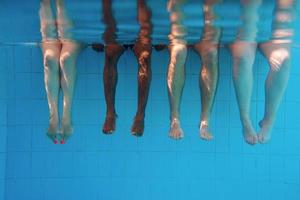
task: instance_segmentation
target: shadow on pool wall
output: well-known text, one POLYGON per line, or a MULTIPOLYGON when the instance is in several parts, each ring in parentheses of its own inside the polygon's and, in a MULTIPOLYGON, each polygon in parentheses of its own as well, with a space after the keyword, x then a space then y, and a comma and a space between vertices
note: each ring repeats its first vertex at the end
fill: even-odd
MULTIPOLYGON (((211 121, 215 139, 208 143, 199 138, 198 131, 200 108, 200 97, 198 83, 200 59, 190 48, 188 54, 186 67, 186 81, 183 94, 181 110, 181 121, 186 137, 176 142, 168 137, 169 109, 166 80, 166 76, 169 54, 167 50, 152 53, 152 80, 145 122, 145 131, 143 137, 137 138, 130 134, 130 129, 137 103, 136 59, 132 51, 128 49, 121 57, 119 63, 119 79, 116 95, 116 106, 118 113, 116 133, 108 136, 101 133, 101 128, 105 115, 105 104, 103 92, 102 74, 104 62, 104 53, 96 53, 90 48, 83 51, 78 60, 78 77, 73 108, 74 134, 66 145, 53 145, 45 133, 48 121, 48 110, 43 77, 42 54, 38 47, 15 46, 17 47, 0 47, 0 77, 1 88, 0 99, 0 148, 0 199, 11 200, 50 200, 68 199, 77 200, 88 199, 92 200, 101 199, 107 200, 164 199, 206 199, 281 200, 285 199, 296 200, 300 198, 300 122, 300 97, 298 85, 300 74, 300 62, 297 57, 300 53, 300 49, 293 49, 292 68, 288 88, 281 104, 272 138, 269 144, 252 146, 247 145, 242 138, 239 115, 232 82, 231 59, 228 49, 220 48, 220 79, 211 121)), ((254 83, 251 114, 256 130, 264 109, 264 82, 268 68, 265 59, 258 52, 254 66, 254 83)))

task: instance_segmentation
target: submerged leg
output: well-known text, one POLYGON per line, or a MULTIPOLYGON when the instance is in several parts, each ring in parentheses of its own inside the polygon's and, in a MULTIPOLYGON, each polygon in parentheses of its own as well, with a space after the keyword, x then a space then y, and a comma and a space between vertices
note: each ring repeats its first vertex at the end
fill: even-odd
POLYGON ((108 134, 113 133, 115 130, 116 110, 115 112, 115 94, 117 81, 118 77, 117 66, 118 61, 124 50, 123 46, 116 44, 111 44, 106 46, 105 53, 105 63, 103 76, 104 84, 104 90, 107 109, 106 114, 106 118, 102 129, 103 133, 108 134))
POLYGON ((252 145, 257 143, 257 136, 251 122, 250 117, 250 109, 253 81, 252 67, 254 62, 257 44, 253 42, 236 41, 230 46, 233 59, 233 77, 235 90, 238 104, 240 113, 240 117, 242 124, 243 130, 243 134, 244 138, 247 143, 252 145))
POLYGON ((265 143, 269 141, 271 137, 272 128, 273 128, 276 117, 276 115, 286 88, 289 76, 290 70, 290 49, 289 44, 277 44, 270 41, 260 45, 261 50, 266 58, 267 58, 269 62, 270 68, 268 75, 265 82, 265 111, 263 119, 261 120, 259 124, 261 128, 260 133, 259 131, 258 138, 260 143, 265 143))
POLYGON ((138 73, 138 109, 136 114, 134 120, 131 130, 132 134, 137 136, 141 136, 143 134, 144 128, 144 123, 145 111, 147 103, 148 98, 151 79, 151 58, 152 46, 150 45, 145 45, 140 43, 136 43, 134 47, 134 51, 136 56, 138 60, 138 68, 139 66, 138 73))
POLYGON ((201 93, 201 117, 199 133, 200 131, 200 137, 205 140, 211 140, 213 137, 209 130, 209 126, 210 118, 211 113, 216 91, 218 78, 218 45, 210 42, 200 42, 194 46, 195 50, 199 54, 201 58, 202 66, 199 78, 199 82, 201 93))
POLYGON ((58 98, 60 86, 59 69, 59 56, 61 49, 61 44, 59 41, 55 40, 53 41, 43 42, 41 45, 43 53, 44 61, 44 79, 47 96, 49 109, 50 113, 49 122, 49 127, 47 131, 47 134, 54 143, 57 143, 57 136, 59 133, 59 127, 58 104, 58 98))
POLYGON ((76 78, 76 64, 77 58, 82 48, 82 46, 80 43, 72 41, 64 41, 63 44, 61 53, 60 58, 61 82, 61 85, 63 93, 63 106, 62 129, 62 135, 61 142, 62 144, 66 142, 66 140, 70 137, 73 132, 72 123, 72 117, 71 113, 72 109, 72 105, 74 89, 76 78))
POLYGON ((179 116, 181 99, 183 89, 185 80, 185 64, 187 53, 187 49, 186 45, 182 44, 178 44, 174 45, 170 45, 169 49, 170 51, 170 62, 168 68, 167 82, 168 88, 168 92, 170 104, 171 114, 171 125, 169 133, 170 138, 178 139, 182 138, 184 136, 180 124, 179 116))

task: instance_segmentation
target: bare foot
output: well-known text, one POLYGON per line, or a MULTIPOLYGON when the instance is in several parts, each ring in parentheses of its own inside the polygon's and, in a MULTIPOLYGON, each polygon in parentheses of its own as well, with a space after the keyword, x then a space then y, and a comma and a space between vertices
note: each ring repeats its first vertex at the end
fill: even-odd
POLYGON ((144 117, 140 117, 136 116, 134 119, 134 120, 131 130, 132 134, 136 136, 142 136, 144 131, 144 117))
POLYGON ((200 136, 203 140, 207 140, 208 141, 213 139, 213 136, 208 129, 209 129, 208 124, 206 121, 202 121, 200 124, 199 133, 200 131, 200 136))
POLYGON ((114 115, 107 115, 104 123, 103 128, 102 130, 104 134, 112 134, 115 130, 116 116, 117 118, 116 114, 112 114, 114 115))
POLYGON ((116 44, 108 44, 105 49, 106 54, 110 57, 119 58, 125 50, 125 49, 122 45, 116 44))
POLYGON ((65 144, 67 140, 71 137, 73 133, 73 129, 72 124, 69 120, 63 120, 62 123, 62 132, 61 136, 60 141, 61 144, 65 144))
POLYGON ((264 120, 261 120, 259 123, 259 125, 261 128, 260 132, 258 134, 258 139, 259 143, 264 144, 270 141, 271 137, 272 127, 273 126, 268 123, 265 123, 264 120))
POLYGON ((57 136, 59 133, 60 132, 59 129, 58 123, 50 123, 48 128, 47 131, 47 136, 55 143, 53 144, 57 144, 58 143, 57 136))
POLYGON ((244 126, 243 129, 243 135, 246 142, 251 145, 255 145, 257 143, 258 139, 256 134, 255 131, 252 126, 244 126))
POLYGON ((184 137, 184 134, 182 128, 181 130, 180 121, 176 118, 171 121, 171 126, 169 132, 169 136, 174 139, 180 139, 184 137))

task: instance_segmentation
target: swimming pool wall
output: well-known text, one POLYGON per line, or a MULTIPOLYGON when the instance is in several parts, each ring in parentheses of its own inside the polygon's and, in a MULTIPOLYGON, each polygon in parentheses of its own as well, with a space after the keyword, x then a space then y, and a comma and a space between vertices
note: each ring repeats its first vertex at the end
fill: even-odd
MULTIPOLYGON (((199 139, 198 130, 200 111, 200 96, 198 86, 198 79, 200 60, 193 51, 189 49, 186 67, 186 79, 181 108, 182 127, 185 133, 185 138, 176 142, 168 137, 169 111, 166 83, 166 74, 169 55, 167 50, 160 52, 153 51, 152 60, 152 82, 146 116, 144 137, 138 138, 130 135, 130 127, 136 110, 137 100, 137 63, 132 51, 127 50, 119 60, 119 78, 116 96, 116 105, 118 116, 116 133, 108 136, 101 133, 101 127, 104 120, 105 110, 102 77, 104 54, 94 52, 90 47, 84 50, 78 60, 78 75, 74 103, 74 135, 66 145, 53 145, 45 135, 48 119, 48 110, 43 78, 42 54, 37 46, 0 46, 0 159, 0 199, 11 200, 54 200, 66 199, 79 200, 85 199, 94 200, 153 200, 209 199, 214 200, 232 199, 255 200, 300 200, 300 97, 299 88, 300 72, 299 49, 294 48, 291 73, 288 87, 279 110, 271 142, 265 145, 248 146, 243 140, 232 80, 231 59, 228 49, 220 48, 220 74, 218 90, 212 116, 212 128, 215 138, 210 143, 199 139)), ((251 117, 257 129, 264 110, 264 82, 268 69, 266 60, 258 52, 254 67, 254 83, 252 101, 251 117)))

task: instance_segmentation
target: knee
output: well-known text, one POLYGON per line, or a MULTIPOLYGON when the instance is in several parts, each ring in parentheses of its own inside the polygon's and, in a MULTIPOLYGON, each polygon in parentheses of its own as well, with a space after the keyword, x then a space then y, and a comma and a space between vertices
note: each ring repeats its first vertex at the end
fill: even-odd
POLYGON ((186 62, 185 61, 187 53, 187 47, 184 45, 175 45, 170 49, 171 51, 171 63, 176 64, 181 66, 182 65, 186 62))
POLYGON ((149 62, 150 56, 150 52, 148 51, 142 51, 138 58, 139 65, 144 66, 149 62))
POLYGON ((105 50, 105 55, 108 60, 118 60, 121 55, 124 51, 124 47, 120 45, 116 44, 110 44, 112 45, 107 45, 106 49, 105 50))
POLYGON ((58 54, 53 51, 49 50, 47 50, 46 52, 45 50, 44 57, 44 64, 45 68, 49 69, 50 70, 58 70, 59 61, 59 57, 58 54))
POLYGON ((63 53, 60 57, 59 60, 60 67, 66 69, 64 68, 69 68, 67 67, 71 65, 69 63, 73 62, 73 59, 70 53, 68 52, 63 53))
POLYGON ((243 75, 252 73, 252 71, 254 60, 250 60, 249 58, 245 57, 239 57, 239 59, 234 59, 233 62, 233 77, 235 80, 238 79, 243 76, 243 75))
POLYGON ((240 41, 235 41, 230 47, 231 53, 234 61, 237 61, 246 62, 250 60, 254 60, 256 52, 256 45, 257 44, 248 42, 240 41))
POLYGON ((272 71, 278 71, 283 70, 289 68, 290 56, 290 51, 286 49, 282 48, 275 50, 271 53, 269 58, 268 59, 269 64, 272 71))
POLYGON ((143 79, 149 79, 151 75, 151 70, 149 65, 140 65, 138 72, 138 75, 139 79, 145 80, 143 79))

